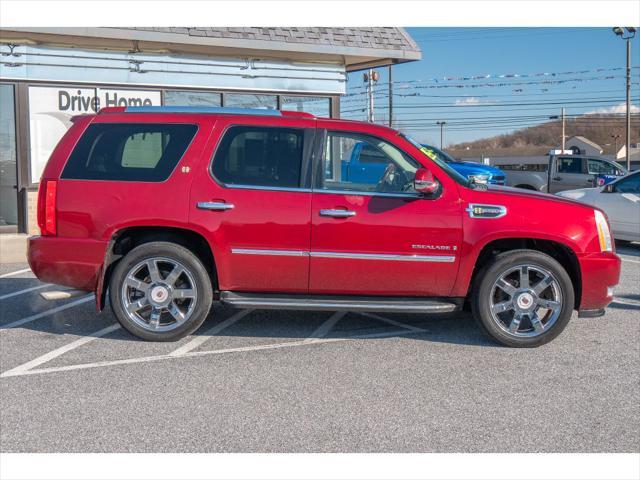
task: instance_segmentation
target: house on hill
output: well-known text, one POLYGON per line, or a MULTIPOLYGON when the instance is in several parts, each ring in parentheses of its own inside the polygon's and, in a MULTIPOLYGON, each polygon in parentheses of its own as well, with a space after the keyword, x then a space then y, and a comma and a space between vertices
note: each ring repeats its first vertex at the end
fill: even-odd
POLYGON ((602 155, 603 149, 599 145, 583 136, 573 136, 568 139, 565 143, 566 149, 573 151, 574 154, 585 155, 602 155))

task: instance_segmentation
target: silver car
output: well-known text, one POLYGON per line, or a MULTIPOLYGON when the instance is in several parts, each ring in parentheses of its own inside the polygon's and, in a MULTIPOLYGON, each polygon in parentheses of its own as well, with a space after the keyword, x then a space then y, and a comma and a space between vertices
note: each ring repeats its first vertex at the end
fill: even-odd
POLYGON ((557 195, 595 206, 603 210, 608 215, 614 238, 618 240, 629 241, 640 241, 640 171, 636 171, 601 187, 564 191, 558 193, 557 195))

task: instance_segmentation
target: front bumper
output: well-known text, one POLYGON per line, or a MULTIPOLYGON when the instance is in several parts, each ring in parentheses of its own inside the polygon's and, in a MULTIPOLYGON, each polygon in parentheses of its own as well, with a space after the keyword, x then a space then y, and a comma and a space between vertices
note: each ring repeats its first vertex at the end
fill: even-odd
POLYGON ((613 299, 613 289, 619 282, 621 267, 621 260, 615 253, 608 252, 584 254, 578 257, 580 267, 582 283, 582 291, 578 311, 584 311, 583 316, 590 314, 586 312, 596 312, 601 310, 610 304, 613 299))
POLYGON ((27 257, 30 266, 37 278, 44 282, 68 286, 83 290, 91 291, 95 290, 102 267, 108 242, 87 239, 41 236, 33 236, 28 239, 27 257))

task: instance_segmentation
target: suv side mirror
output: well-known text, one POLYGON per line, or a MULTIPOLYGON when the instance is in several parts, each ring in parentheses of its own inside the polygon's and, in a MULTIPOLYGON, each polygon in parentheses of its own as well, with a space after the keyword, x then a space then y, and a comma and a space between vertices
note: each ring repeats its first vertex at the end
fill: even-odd
POLYGON ((614 185, 612 184, 608 184, 604 186, 603 193, 613 193, 614 191, 614 185))
POLYGON ((437 179, 433 176, 432 172, 426 168, 422 167, 417 170, 415 174, 414 183, 414 189, 418 192, 427 195, 431 195, 435 193, 440 186, 440 184, 437 179))

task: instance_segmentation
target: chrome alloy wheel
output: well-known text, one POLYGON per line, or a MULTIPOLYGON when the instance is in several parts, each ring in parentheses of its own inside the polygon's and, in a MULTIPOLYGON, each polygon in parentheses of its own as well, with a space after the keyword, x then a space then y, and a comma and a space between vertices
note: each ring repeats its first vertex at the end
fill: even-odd
POLYGON ((491 290, 490 309, 492 319, 501 329, 512 336, 523 337, 535 337, 549 330, 555 323, 560 315, 563 303, 562 294, 558 281, 551 272, 541 267, 526 264, 513 267, 504 272, 494 283, 491 290))
POLYGON ((198 297, 197 287, 193 276, 184 265, 174 260, 164 257, 153 257, 140 262, 130 269, 127 273, 121 288, 122 305, 129 319, 142 328, 154 332, 165 332, 173 330, 186 322, 194 311, 198 297))

